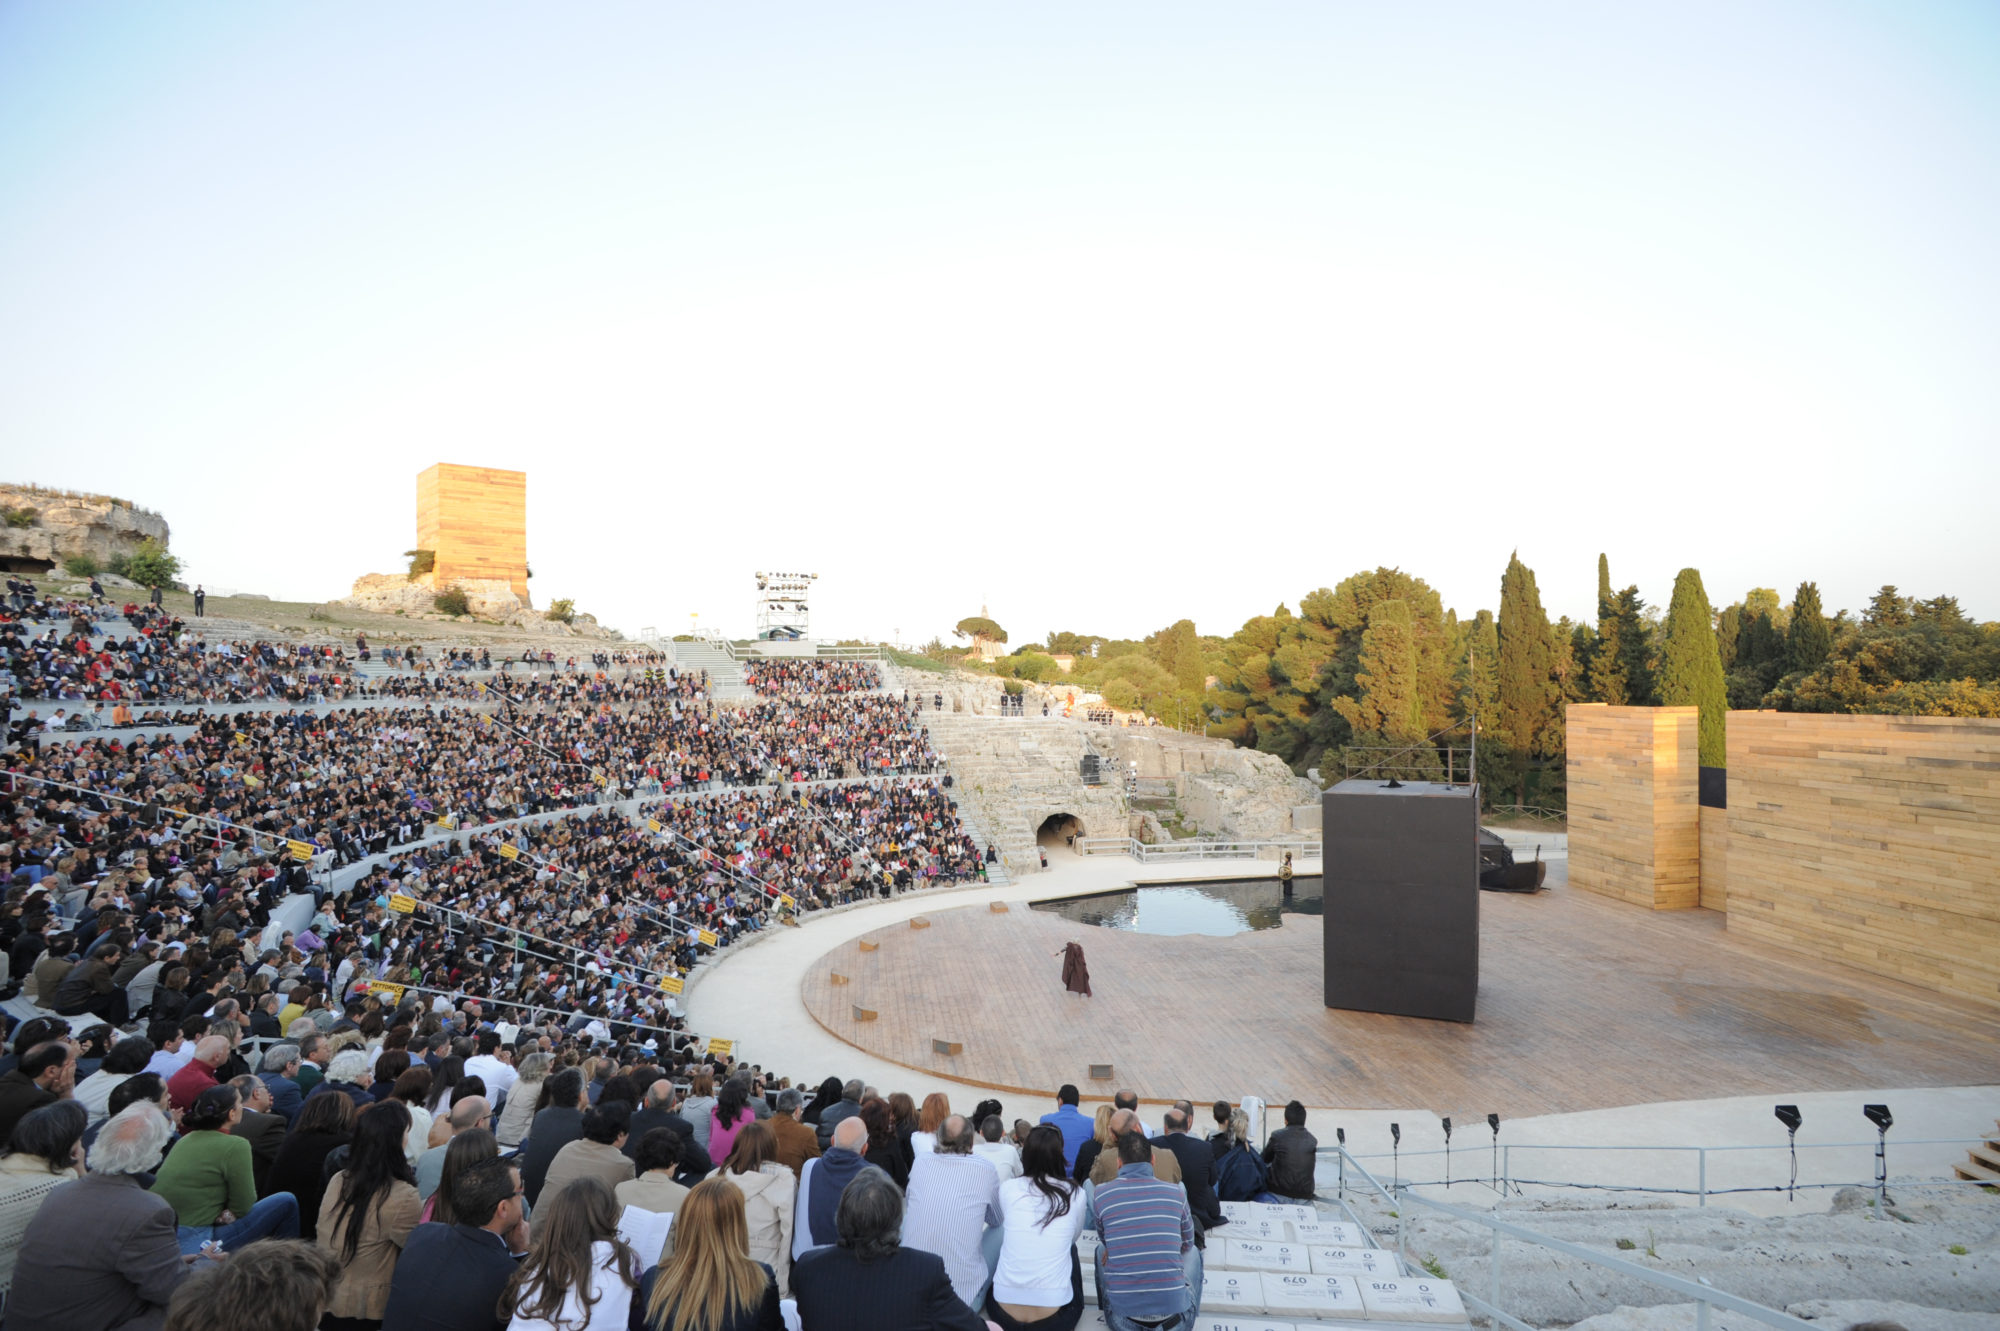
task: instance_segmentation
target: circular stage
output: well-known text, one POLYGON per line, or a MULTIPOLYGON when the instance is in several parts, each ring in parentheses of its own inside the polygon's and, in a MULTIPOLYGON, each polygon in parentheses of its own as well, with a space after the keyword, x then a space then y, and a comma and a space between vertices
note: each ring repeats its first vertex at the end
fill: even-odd
POLYGON ((1854 971, 1806 963, 1731 940, 1715 911, 1649 912, 1558 885, 1539 895, 1482 894, 1479 1017, 1473 1025, 1325 1009, 1322 1000, 1322 919, 1286 913, 1277 927, 1225 937, 1151 935, 1079 923, 1018 903, 945 908, 874 930, 821 956, 802 977, 801 997, 811 1017, 836 1038, 886 1060, 944 1078, 1006 1092, 1050 1095, 1066 1081, 1093 1095, 1130 1087, 1149 1101, 1235 1099, 1246 1094, 1363 1109, 1422 1105, 1442 1114, 1521 1116, 1784 1090, 1941 1086, 2000 1081, 2000 1030, 1971 1005, 1854 971), (1072 940, 1085 948, 1094 997, 1064 991, 1059 953, 1072 940))

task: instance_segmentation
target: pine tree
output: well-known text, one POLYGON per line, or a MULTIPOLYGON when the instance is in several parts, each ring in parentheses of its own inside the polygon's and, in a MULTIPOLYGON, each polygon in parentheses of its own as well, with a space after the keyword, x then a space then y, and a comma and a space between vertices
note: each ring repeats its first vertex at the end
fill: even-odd
POLYGON ((1540 599, 1534 574, 1515 553, 1503 575, 1497 631, 1499 642, 1499 727, 1513 755, 1519 803, 1528 804, 1528 764, 1530 756, 1541 751, 1546 738, 1559 729, 1560 695, 1554 671, 1550 624, 1540 599))
POLYGON ((1869 608, 1863 615, 1864 623, 1879 628, 1902 628, 1910 624, 1912 618, 1909 600, 1900 595, 1896 586, 1892 584, 1886 584, 1870 599, 1869 608))
POLYGON ((1651 660, 1652 630, 1644 615, 1646 605, 1634 585, 1616 594, 1601 628, 1591 670, 1596 700, 1612 705, 1651 705, 1654 701, 1654 684, 1651 660))
POLYGON ((1825 661, 1831 653, 1832 633, 1823 613, 1821 598, 1815 583, 1808 581, 1800 583, 1795 596, 1787 643, 1789 668, 1793 671, 1812 671, 1825 661))
POLYGON ((1597 590, 1598 616, 1600 623, 1609 615, 1613 599, 1607 556, 1600 552, 1597 572, 1598 586, 1597 590))
POLYGON ((1662 633, 1657 687, 1661 703, 1667 706, 1695 706, 1699 708, 1699 762, 1704 766, 1720 767, 1726 764, 1726 722, 1727 698, 1711 610, 1698 571, 1689 567, 1679 572, 1662 633))

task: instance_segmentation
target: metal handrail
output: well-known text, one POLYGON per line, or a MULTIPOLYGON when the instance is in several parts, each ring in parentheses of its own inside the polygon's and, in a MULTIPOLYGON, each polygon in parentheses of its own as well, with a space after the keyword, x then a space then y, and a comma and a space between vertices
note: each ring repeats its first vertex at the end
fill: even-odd
POLYGON ((1082 855, 1125 854, 1141 861, 1197 859, 1256 859, 1264 850, 1289 851, 1311 857, 1321 854, 1323 843, 1315 839, 1277 840, 1194 840, 1155 844, 1141 842, 1133 837, 1077 837, 1074 848, 1082 855))
POLYGON ((1697 1327, 1707 1331, 1711 1307, 1720 1307, 1785 1331, 1810 1331, 1812 1324, 1779 1310, 1714 1288, 1706 1283, 1644 1267, 1632 1261, 1549 1236, 1488 1214, 1455 1206, 1420 1195, 1409 1185, 1398 1184, 1393 1192, 1384 1186, 1345 1147, 1337 1146, 1317 1152, 1338 1156, 1344 1178, 1348 1167, 1389 1202, 1398 1219, 1398 1255, 1407 1262, 1404 1211, 1413 1202, 1466 1224, 1482 1226, 1493 1232, 1488 1297, 1477 1296, 1461 1284, 1456 1288, 1467 1306, 1516 1331, 1536 1331, 1528 1323, 1500 1309, 1501 1240, 1510 1239, 1553 1251, 1665 1290, 1697 1303, 1697 1327))

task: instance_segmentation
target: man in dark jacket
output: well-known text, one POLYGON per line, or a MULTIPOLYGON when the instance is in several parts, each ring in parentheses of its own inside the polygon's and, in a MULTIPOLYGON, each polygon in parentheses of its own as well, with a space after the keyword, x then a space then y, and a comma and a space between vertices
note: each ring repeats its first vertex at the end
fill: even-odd
POLYGON ((549 1106, 535 1115, 531 1125, 526 1149, 519 1158, 526 1197, 531 1207, 535 1204, 556 1154, 565 1146, 582 1138, 583 1113, 587 1104, 582 1073, 577 1068, 566 1068, 549 1077, 545 1083, 550 1099, 549 1106))
POLYGON ((18 1067, 0 1077, 0 1141, 10 1137, 16 1124, 30 1111, 70 1095, 74 1083, 75 1059, 69 1046, 59 1041, 48 1041, 32 1047, 22 1056, 18 1067))
POLYGON ((860 1114, 860 1101, 866 1085, 856 1078, 844 1083, 841 1100, 823 1109, 816 1129, 820 1147, 823 1152, 831 1145, 834 1128, 844 1119, 860 1114))
POLYGON ((943 1331, 985 1331, 986 1321, 971 1311, 953 1290, 940 1256, 900 1245, 904 1198, 893 1182, 879 1167, 864 1168, 842 1193, 837 1214, 838 1245, 815 1248, 799 1257, 792 1268, 792 1284, 802 1324, 816 1331, 875 1331, 887 1327, 923 1327, 943 1331))
POLYGON ((506 1324, 496 1316, 499 1296, 528 1245, 528 1229, 521 1197, 520 1174, 512 1161, 497 1158, 478 1162, 457 1178, 454 1189, 455 1210, 464 1217, 487 1217, 480 1223, 424 1223, 412 1231, 397 1265, 384 1315, 382 1331, 498 1331, 506 1324))
POLYGON ((287 1120, 273 1111, 273 1096, 267 1084, 254 1074, 245 1074, 233 1079, 230 1084, 238 1091, 241 1107, 240 1121, 229 1129, 229 1135, 241 1137, 249 1141, 252 1149, 253 1180, 259 1197, 266 1196, 269 1172, 287 1132, 287 1120))
POLYGON ((123 949, 115 940, 95 944, 84 959, 76 964, 56 987, 53 1004, 58 1015, 73 1016, 93 1014, 112 1024, 123 1024, 128 1018, 125 992, 114 985, 113 977, 123 957, 123 949))
POLYGON ((1202 1232, 1223 1223, 1219 1203, 1214 1190, 1214 1155, 1209 1145, 1189 1135, 1191 1107, 1182 1101, 1164 1114, 1164 1134, 1151 1140, 1151 1146, 1170 1150, 1181 1165, 1183 1183, 1196 1229, 1196 1246, 1203 1246, 1202 1232))
POLYGON ((1315 1199, 1317 1140, 1305 1129, 1306 1111, 1301 1102, 1293 1099, 1284 1109, 1285 1127, 1271 1134, 1261 1156, 1270 1170, 1269 1189, 1277 1195, 1310 1203, 1315 1199))
POLYGON ((681 1139, 682 1155, 675 1181, 688 1187, 706 1177, 715 1166, 705 1150, 694 1138, 692 1126, 674 1109, 678 1097, 672 1081, 662 1078, 648 1086, 644 1095, 644 1108, 632 1116, 624 1153, 636 1161, 638 1144, 651 1129, 663 1127, 672 1131, 681 1139))

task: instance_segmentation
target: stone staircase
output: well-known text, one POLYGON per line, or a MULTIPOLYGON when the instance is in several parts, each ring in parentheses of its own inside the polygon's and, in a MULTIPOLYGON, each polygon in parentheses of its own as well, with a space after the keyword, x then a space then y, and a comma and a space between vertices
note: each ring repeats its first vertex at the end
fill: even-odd
MULTIPOLYGON (((1470 1320, 1452 1282, 1421 1271, 1407 1271, 1395 1253, 1375 1246, 1375 1237, 1341 1210, 1302 1204, 1223 1203, 1226 1223, 1206 1233, 1199 1310, 1192 1322, 1193 1331, 1315 1331, 1319 1328, 1465 1326, 1470 1320)), ((1084 1231, 1076 1245, 1084 1270, 1085 1326, 1100 1325, 1094 1270, 1100 1245, 1096 1232, 1084 1231)))
POLYGON ((1967 1162, 1953 1166, 1957 1178, 2000 1186, 2000 1121, 1996 1121, 1995 1129, 1978 1145, 1969 1149, 1967 1162))
POLYGON ((709 678, 711 695, 718 701, 754 699, 755 694, 745 682, 741 665, 721 647, 704 640, 675 642, 671 644, 672 655, 681 670, 707 670, 709 678))

